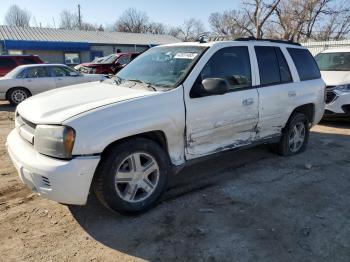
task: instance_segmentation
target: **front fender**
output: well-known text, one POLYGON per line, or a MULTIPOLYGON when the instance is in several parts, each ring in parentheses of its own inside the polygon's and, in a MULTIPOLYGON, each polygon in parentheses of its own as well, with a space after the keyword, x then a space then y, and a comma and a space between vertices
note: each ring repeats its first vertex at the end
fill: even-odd
POLYGON ((76 132, 76 139, 73 151, 73 155, 81 155, 101 153, 110 144, 121 139, 140 134, 153 131, 162 131, 165 135, 167 141, 168 151, 171 160, 174 165, 179 165, 184 163, 184 141, 185 119, 185 111, 182 92, 182 87, 152 96, 148 96, 126 101, 93 110, 80 115, 64 122, 64 124, 73 127, 76 132))

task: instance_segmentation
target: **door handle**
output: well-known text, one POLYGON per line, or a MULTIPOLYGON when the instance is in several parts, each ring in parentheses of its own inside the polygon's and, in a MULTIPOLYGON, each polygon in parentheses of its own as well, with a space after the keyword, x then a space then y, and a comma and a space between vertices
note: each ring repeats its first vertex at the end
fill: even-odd
POLYGON ((288 94, 289 97, 295 97, 296 96, 296 92, 294 91, 289 91, 288 94))
POLYGON ((252 98, 246 98, 248 99, 244 99, 242 102, 243 107, 244 106, 248 106, 253 104, 254 103, 254 99, 252 98))

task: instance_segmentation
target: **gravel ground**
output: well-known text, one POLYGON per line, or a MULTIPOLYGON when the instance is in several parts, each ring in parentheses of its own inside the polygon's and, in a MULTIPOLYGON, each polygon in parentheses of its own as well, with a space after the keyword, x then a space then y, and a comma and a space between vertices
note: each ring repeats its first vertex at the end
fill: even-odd
POLYGON ((273 154, 264 146, 238 152, 226 153, 210 160, 189 167, 171 179, 169 188, 159 205, 144 215, 133 217, 127 217, 112 213, 102 208, 95 198, 91 196, 86 206, 66 206, 41 198, 27 190, 21 183, 7 155, 4 144, 8 133, 13 127, 13 108, 1 101, 0 111, 0 261, 137 261, 141 260, 156 261, 289 261, 350 261, 350 122, 324 122, 312 129, 309 147, 306 152, 297 156, 285 158, 273 154))

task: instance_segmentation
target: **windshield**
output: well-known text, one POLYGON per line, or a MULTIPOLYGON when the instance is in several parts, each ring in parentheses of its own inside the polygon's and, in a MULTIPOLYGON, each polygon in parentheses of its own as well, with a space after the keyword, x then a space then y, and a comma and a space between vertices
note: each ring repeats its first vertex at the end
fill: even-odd
POLYGON ((150 49, 141 55, 139 56, 117 74, 117 77, 123 80, 134 80, 143 82, 151 85, 172 88, 176 87, 178 83, 182 81, 188 72, 206 49, 204 46, 166 46, 162 47, 155 47, 150 49))
POLYGON ((316 61, 321 71, 350 71, 350 52, 336 52, 332 53, 324 53, 318 54, 315 58, 316 61))
POLYGON ((98 64, 110 64, 114 62, 116 60, 117 56, 118 55, 112 54, 111 55, 104 57, 102 57, 104 58, 96 62, 98 64))

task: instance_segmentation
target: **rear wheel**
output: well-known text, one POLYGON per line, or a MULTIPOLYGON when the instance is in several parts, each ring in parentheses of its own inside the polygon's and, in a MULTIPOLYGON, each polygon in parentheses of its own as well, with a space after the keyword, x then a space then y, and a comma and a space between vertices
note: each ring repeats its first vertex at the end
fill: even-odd
POLYGON ((309 135, 309 121, 305 114, 297 113, 292 115, 289 121, 286 126, 285 130, 279 143, 277 146, 277 150, 280 155, 287 156, 298 154, 305 151, 308 143, 309 135))
POLYGON ((166 187, 169 167, 169 161, 166 152, 154 141, 142 138, 137 138, 132 140, 123 142, 113 147, 105 158, 101 160, 94 183, 94 190, 99 200, 107 207, 115 211, 128 214, 136 214, 144 212, 156 204, 166 187))
POLYGON ((9 102, 13 105, 17 105, 22 102, 30 96, 30 92, 24 88, 18 87, 14 88, 12 88, 8 93, 8 98, 9 102))

